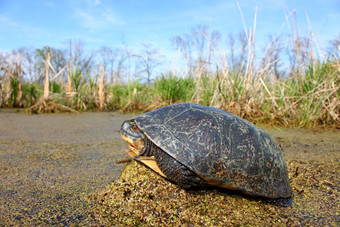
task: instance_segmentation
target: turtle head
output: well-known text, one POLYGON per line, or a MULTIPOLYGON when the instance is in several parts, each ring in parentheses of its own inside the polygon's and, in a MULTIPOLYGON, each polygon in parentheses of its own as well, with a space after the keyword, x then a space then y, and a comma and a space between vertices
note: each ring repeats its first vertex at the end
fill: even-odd
POLYGON ((125 151, 132 157, 139 156, 141 151, 144 147, 144 140, 145 136, 144 134, 138 127, 134 120, 126 120, 128 121, 124 121, 121 127, 121 137, 126 141, 129 143, 129 148, 125 151))

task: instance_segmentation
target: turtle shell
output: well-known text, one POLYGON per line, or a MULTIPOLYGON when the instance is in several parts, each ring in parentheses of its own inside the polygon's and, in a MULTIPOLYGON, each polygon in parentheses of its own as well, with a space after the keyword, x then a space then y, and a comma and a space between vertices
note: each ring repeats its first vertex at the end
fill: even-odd
POLYGON ((159 147, 165 152, 194 172, 208 184, 242 191, 248 194, 272 198, 283 198, 290 197, 292 193, 289 181, 287 167, 281 151, 277 144, 271 139, 267 133, 251 123, 239 117, 220 109, 189 103, 181 103, 168 106, 134 117, 134 120, 138 126, 153 143, 159 147))

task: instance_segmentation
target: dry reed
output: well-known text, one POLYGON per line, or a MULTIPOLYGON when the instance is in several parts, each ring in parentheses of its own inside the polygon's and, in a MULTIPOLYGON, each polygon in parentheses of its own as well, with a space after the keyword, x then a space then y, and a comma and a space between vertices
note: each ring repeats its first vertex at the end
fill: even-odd
MULTIPOLYGON (((35 90, 40 84, 26 84, 22 82, 22 72, 19 54, 15 63, 13 58, 9 59, 6 69, 6 77, 0 78, 0 106, 15 107, 32 105, 39 109, 46 107, 50 112, 52 107, 68 110, 67 108, 79 110, 97 109, 119 109, 123 112, 140 111, 148 111, 177 102, 192 102, 217 107, 231 112, 254 122, 271 122, 287 126, 314 127, 319 125, 340 127, 340 62, 336 54, 323 60, 315 58, 315 46, 320 49, 318 44, 314 40, 314 36, 311 25, 310 37, 300 37, 294 11, 289 12, 284 23, 276 34, 268 44, 260 57, 256 57, 255 42, 257 11, 255 11, 253 27, 247 27, 243 17, 242 11, 239 7, 244 27, 244 36, 240 36, 241 53, 238 59, 234 59, 232 46, 229 52, 220 46, 219 36, 215 33, 209 34, 206 26, 193 34, 200 43, 189 42, 180 44, 193 46, 178 46, 180 51, 190 50, 197 52, 197 59, 193 62, 189 60, 188 53, 183 53, 188 63, 187 68, 181 70, 187 72, 187 76, 179 75, 169 72, 157 77, 153 84, 143 84, 138 81, 129 80, 127 85, 117 83, 111 84, 105 83, 105 65, 99 65, 99 82, 97 75, 85 75, 75 66, 72 58, 57 74, 51 63, 51 56, 46 52, 45 67, 39 76, 45 73, 44 88, 35 90), (284 24, 292 24, 289 44, 291 65, 288 74, 284 78, 278 69, 280 61, 280 52, 282 48, 278 37, 284 24), (54 80, 61 75, 65 69, 67 84, 61 79, 59 84, 54 80), (59 87, 60 91, 54 92, 53 85, 59 87), (34 101, 39 96, 43 97, 43 101, 34 101)), ((340 52, 340 50, 334 49, 334 53, 340 52)))

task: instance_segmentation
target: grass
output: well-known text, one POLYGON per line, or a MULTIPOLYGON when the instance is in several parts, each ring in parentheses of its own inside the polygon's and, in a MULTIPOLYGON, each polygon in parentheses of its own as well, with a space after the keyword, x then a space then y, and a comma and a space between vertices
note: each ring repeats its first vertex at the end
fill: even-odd
POLYGON ((171 73, 160 75, 162 76, 158 77, 154 83, 153 87, 154 91, 154 95, 160 97, 161 100, 166 102, 173 103, 190 100, 192 96, 195 89, 195 86, 194 81, 192 77, 180 78, 174 74, 170 72, 171 73))
MULTIPOLYGON (((105 84, 105 109, 119 109, 125 112, 138 111, 147 111, 178 102, 192 102, 224 109, 254 122, 273 122, 277 124, 286 126, 307 127, 325 126, 340 127, 339 115, 340 109, 340 93, 339 60, 330 61, 310 63, 303 74, 294 75, 282 80, 271 81, 263 77, 250 80, 236 72, 202 74, 196 78, 192 76, 180 77, 171 72, 161 75, 150 85, 144 84, 137 80, 132 81, 128 84, 105 84)), ((73 93, 67 95, 67 89, 66 84, 54 81, 50 85, 50 90, 52 94, 52 99, 56 102, 78 110, 98 109, 98 86, 95 81, 75 70, 71 75, 73 93)), ((22 97, 23 107, 28 107, 34 104, 43 93, 43 86, 38 83, 22 83, 23 93, 22 97)), ((12 89, 10 98, 8 102, 8 107, 15 107, 18 93, 18 79, 14 78, 10 80, 12 89)))
POLYGON ((274 91, 278 106, 276 109, 276 114, 282 116, 287 123, 302 127, 306 126, 310 127, 314 127, 318 125, 339 125, 339 92, 340 80, 338 67, 339 62, 328 62, 323 63, 317 62, 315 65, 311 64, 308 68, 305 74, 296 77, 292 77, 280 82, 275 86, 274 91), (277 111, 281 108, 282 112, 277 111))
MULTIPOLYGON (((43 86, 36 83, 24 83, 23 86, 23 93, 24 105, 27 106, 32 106, 35 102, 43 93, 42 94, 43 88, 43 86)), ((55 84, 56 86, 54 87, 57 87, 57 85, 55 84)), ((58 90, 59 92, 62 90, 58 90)))

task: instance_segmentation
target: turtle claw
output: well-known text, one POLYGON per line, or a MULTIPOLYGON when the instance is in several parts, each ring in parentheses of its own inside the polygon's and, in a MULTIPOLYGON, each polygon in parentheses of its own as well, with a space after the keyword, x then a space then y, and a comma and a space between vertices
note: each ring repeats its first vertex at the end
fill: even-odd
POLYGON ((153 170, 157 173, 161 175, 163 177, 167 178, 166 176, 160 169, 156 162, 156 160, 154 156, 134 156, 133 158, 137 161, 138 161, 144 164, 153 170))

